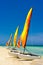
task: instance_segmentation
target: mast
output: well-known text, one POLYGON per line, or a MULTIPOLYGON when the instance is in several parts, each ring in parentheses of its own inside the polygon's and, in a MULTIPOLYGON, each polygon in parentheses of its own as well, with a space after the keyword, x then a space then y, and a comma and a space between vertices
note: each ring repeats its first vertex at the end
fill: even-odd
MULTIPOLYGON (((22 47, 24 48, 24 52, 25 50, 26 45, 28 34, 28 33, 30 25, 30 21, 32 13, 32 8, 31 8, 28 13, 26 19, 23 30, 20 37, 20 40, 22 44, 22 47)), ((19 44, 18 43, 18 45, 19 45, 19 44)))

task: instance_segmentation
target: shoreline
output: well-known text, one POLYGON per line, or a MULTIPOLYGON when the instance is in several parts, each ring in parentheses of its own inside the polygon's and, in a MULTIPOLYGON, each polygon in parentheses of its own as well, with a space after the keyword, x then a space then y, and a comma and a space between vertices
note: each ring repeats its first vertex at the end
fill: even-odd
POLYGON ((9 55, 8 51, 9 53, 10 50, 5 47, 0 46, 0 53, 1 51, 0 56, 0 65, 39 65, 37 64, 43 65, 43 56, 39 59, 30 60, 28 61, 16 58, 13 57, 9 55))

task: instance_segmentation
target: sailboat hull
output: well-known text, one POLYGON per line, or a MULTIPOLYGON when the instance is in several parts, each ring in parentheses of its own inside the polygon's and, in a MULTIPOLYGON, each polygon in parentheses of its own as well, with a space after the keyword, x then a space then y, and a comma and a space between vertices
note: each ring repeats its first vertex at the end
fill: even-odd
POLYGON ((21 54, 19 52, 18 57, 21 59, 28 60, 39 59, 41 57, 39 56, 32 56, 28 54, 29 55, 21 54))
POLYGON ((9 51, 9 53, 10 55, 16 58, 17 58, 19 53, 15 50, 16 51, 11 51, 13 52, 9 51))

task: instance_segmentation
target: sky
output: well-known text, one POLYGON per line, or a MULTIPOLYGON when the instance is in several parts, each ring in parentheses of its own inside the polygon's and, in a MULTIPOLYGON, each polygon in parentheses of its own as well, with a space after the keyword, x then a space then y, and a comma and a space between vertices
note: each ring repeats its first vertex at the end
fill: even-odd
POLYGON ((0 44, 2 44, 2 45, 6 43, 7 42, 9 38, 11 33, 12 33, 13 36, 14 34, 14 33, 18 25, 20 26, 19 29, 18 38, 22 32, 25 21, 27 14, 31 7, 33 8, 32 16, 31 21, 30 27, 27 40, 27 45, 43 45, 43 0, 0 0, 0 44))

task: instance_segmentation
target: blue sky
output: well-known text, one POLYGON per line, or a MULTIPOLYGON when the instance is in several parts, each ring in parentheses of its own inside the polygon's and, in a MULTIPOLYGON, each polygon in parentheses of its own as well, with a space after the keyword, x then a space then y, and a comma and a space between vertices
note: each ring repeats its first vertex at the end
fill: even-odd
POLYGON ((31 21, 29 33, 27 41, 28 46, 29 45, 43 45, 43 0, 0 0, 0 43, 2 43, 2 44, 7 42, 9 38, 11 33, 14 34, 15 31, 18 25, 20 26, 19 31, 18 37, 19 36, 20 36, 21 33, 25 22, 25 19, 30 8, 32 7, 33 9, 31 21))

